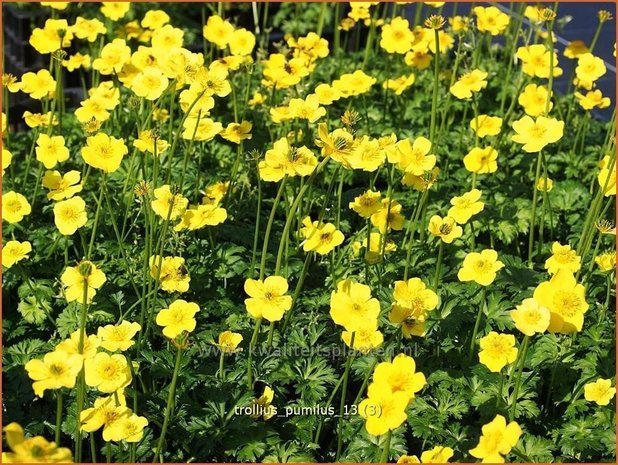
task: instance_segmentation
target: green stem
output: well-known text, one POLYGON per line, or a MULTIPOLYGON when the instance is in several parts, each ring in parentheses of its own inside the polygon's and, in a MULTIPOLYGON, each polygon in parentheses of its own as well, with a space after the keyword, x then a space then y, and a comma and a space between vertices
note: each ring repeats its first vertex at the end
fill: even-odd
POLYGON ((383 448, 381 454, 380 459, 380 463, 387 463, 388 461, 390 450, 390 446, 392 435, 392 430, 389 429, 387 433, 386 432, 386 436, 383 448))
POLYGON ((252 368, 253 352, 259 335, 259 331, 262 320, 262 318, 257 318, 255 322, 255 326, 253 334, 250 343, 247 362, 247 385, 250 390, 252 387, 252 368))
POLYGON ((484 308, 486 304, 486 295, 487 289, 484 285, 481 290, 481 297, 479 305, 479 309, 476 318, 469 349, 468 360, 472 361, 476 344, 476 338, 479 330, 481 318, 484 308))
MULTIPOLYGON (((335 461, 338 461, 341 454, 343 441, 342 431, 343 427, 343 420, 347 389, 349 375, 351 364, 354 358, 354 354, 350 355, 348 352, 345 368, 343 376, 343 383, 341 396, 339 409, 338 430, 337 448, 335 461)), ((354 344, 355 334, 356 333, 352 332, 350 343, 350 349, 353 350, 354 344)))
POLYGON ((177 382, 180 370, 182 357, 182 349, 179 345, 178 347, 173 375, 171 384, 169 390, 162 429, 157 445, 155 453, 155 459, 159 458, 161 461, 164 450, 163 445, 173 405, 177 382))
POLYGON ((58 447, 60 444, 61 430, 62 418, 63 402, 63 398, 61 389, 56 389, 57 407, 56 417, 55 434, 55 442, 58 447))
POLYGON ((224 358, 225 354, 223 350, 221 350, 219 364, 219 376, 221 380, 224 380, 224 358))
POLYGON ((437 28, 434 31, 436 53, 435 54, 434 73, 432 101, 430 127, 430 140, 432 144, 432 149, 435 155, 437 141, 435 132, 436 126, 436 119, 438 95, 439 81, 439 58, 440 54, 439 43, 439 32, 437 28))
POLYGON ((536 210, 537 204, 538 192, 536 188, 540 175, 542 163, 541 153, 539 152, 537 155, 537 160, 535 177, 533 185, 533 193, 532 208, 530 222, 529 238, 528 255, 528 264, 529 268, 533 268, 533 261, 532 261, 534 245, 534 232, 536 216, 536 210))
POLYGON ((516 368, 519 361, 519 365, 517 375, 515 381, 512 404, 510 411, 509 421, 514 421, 516 413, 516 408, 520 386, 523 369, 525 364, 525 360, 529 344, 530 337, 526 335, 522 343, 522 347, 520 352, 520 356, 516 364, 516 368))
POLYGON ((271 229, 273 224, 276 213, 276 210, 282 195, 288 178, 286 176, 282 180, 278 190, 274 201, 266 228, 264 241, 262 250, 260 266, 260 275, 259 279, 262 280, 264 279, 265 271, 266 258, 271 229))
POLYGON ((436 269, 434 277, 433 286, 434 291, 437 290, 438 285, 439 283, 441 264, 442 264, 443 256, 444 242, 440 239, 439 251, 438 252, 438 257, 436 265, 436 269))

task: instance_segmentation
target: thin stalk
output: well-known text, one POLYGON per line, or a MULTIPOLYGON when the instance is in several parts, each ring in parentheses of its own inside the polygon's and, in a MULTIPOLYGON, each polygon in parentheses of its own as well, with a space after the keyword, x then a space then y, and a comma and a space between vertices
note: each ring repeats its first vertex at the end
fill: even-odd
MULTIPOLYGON (((517 401, 520 387, 522 374, 525 363, 525 360, 529 344, 530 337, 526 335, 522 343, 522 347, 520 352, 519 365, 517 375, 515 381, 513 396, 512 405, 510 410, 509 421, 513 421, 515 418, 517 401)), ((516 364, 517 367, 517 361, 516 364)))
POLYGON ((178 347, 173 375, 171 384, 169 390, 161 434, 158 441, 155 453, 155 459, 159 458, 161 461, 164 450, 163 445, 165 438, 174 400, 175 392, 182 359, 182 349, 180 345, 178 347))
POLYGON ((480 326, 481 317, 483 313, 484 308, 486 304, 486 295, 487 289, 484 285, 481 290, 481 297, 479 305, 479 309, 476 318, 475 325, 473 331, 469 349, 468 360, 472 361, 476 344, 476 339, 480 326))
MULTIPOLYGON (((341 454, 343 441, 342 431, 343 427, 343 420, 347 389, 349 375, 351 364, 354 358, 354 354, 350 355, 348 352, 343 379, 343 383, 341 396, 339 410, 337 448, 335 461, 339 460, 341 454)), ((350 343, 351 350, 353 350, 354 344, 355 334, 356 333, 352 332, 350 343)))

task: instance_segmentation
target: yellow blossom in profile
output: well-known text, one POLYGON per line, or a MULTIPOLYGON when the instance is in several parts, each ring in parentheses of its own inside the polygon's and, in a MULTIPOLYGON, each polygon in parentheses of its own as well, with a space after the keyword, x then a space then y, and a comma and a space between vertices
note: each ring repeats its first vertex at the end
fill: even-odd
POLYGON ((362 194, 354 198, 354 201, 349 203, 349 207, 363 218, 370 218, 375 213, 381 209, 381 193, 368 190, 362 194))
POLYGON ((609 379, 604 379, 600 378, 593 382, 587 383, 584 387, 584 396, 587 401, 594 402, 598 405, 603 406, 608 405, 611 400, 616 395, 616 388, 612 386, 612 381, 609 379))
POLYGON ((603 253, 595 257, 595 262, 599 268, 603 272, 610 272, 616 270, 616 254, 615 250, 610 252, 603 253))
POLYGON ((8 269, 16 263, 20 261, 28 258, 28 254, 32 251, 31 243, 27 241, 22 242, 11 240, 2 246, 2 266, 8 269))
POLYGON ((163 327, 162 333, 167 337, 171 339, 175 339, 179 335, 184 332, 191 332, 196 328, 196 324, 195 316, 200 310, 199 306, 195 303, 179 299, 171 303, 168 308, 163 309, 156 315, 156 324, 163 327))
POLYGON ((486 249, 479 253, 475 252, 468 253, 465 258, 462 266, 457 275, 459 280, 463 282, 474 281, 483 286, 488 286, 493 283, 499 270, 505 266, 500 260, 499 262, 497 252, 492 249, 486 249))
POLYGON ((2 175, 4 175, 6 170, 10 165, 12 160, 12 153, 8 150, 4 148, 2 148, 1 163, 2 161, 2 175))
POLYGON ((574 94, 580 106, 585 110, 590 110, 594 108, 598 108, 601 109, 609 107, 611 103, 610 97, 604 97, 601 91, 597 89, 593 90, 594 91, 589 91, 584 95, 579 92, 575 92, 574 94))
POLYGON ((342 232, 335 227, 332 223, 324 223, 312 222, 309 216, 303 220, 303 228, 301 228, 301 233, 306 240, 302 243, 304 252, 314 251, 320 255, 325 255, 331 252, 336 247, 342 244, 345 238, 342 232))
POLYGON ((528 298, 523 300, 522 304, 517 306, 515 310, 510 311, 510 315, 517 329, 525 335, 528 336, 532 336, 537 333, 542 333, 547 330, 550 322, 550 312, 547 308, 542 306, 533 298, 528 298))
POLYGON ((243 121, 240 123, 230 123, 220 134, 223 138, 233 143, 240 144, 243 140, 252 139, 251 129, 252 131, 252 124, 248 121, 243 121))
POLYGON ((616 168, 615 157, 605 156, 599 164, 601 169, 597 177, 597 180, 600 187, 603 190, 604 196, 616 196, 616 168))
POLYGON ((244 284, 245 293, 249 296, 244 302, 248 313, 254 318, 258 319, 263 318, 271 322, 281 320, 283 316, 292 306, 292 297, 286 294, 288 290, 288 283, 286 279, 280 276, 270 276, 263 280, 247 279, 244 284))
POLYGON ((387 79, 383 84, 383 88, 391 90, 397 95, 402 95, 402 93, 413 85, 416 79, 415 73, 398 77, 394 79, 387 79))
POLYGON ((89 335, 83 332, 84 335, 82 339, 80 334, 83 334, 78 328, 66 339, 57 344, 55 351, 63 352, 69 356, 75 354, 77 354, 84 360, 94 357, 97 353, 100 342, 96 335, 89 335), (80 343, 81 338, 82 346, 81 350, 79 349, 80 343))
POLYGON ((142 152, 146 152, 159 155, 166 151, 170 144, 165 140, 159 137, 155 137, 155 133, 151 130, 140 131, 138 139, 134 140, 133 145, 135 147, 142 152))
POLYGON ((589 52, 589 48, 586 45, 582 40, 573 40, 568 43, 564 50, 563 54, 566 58, 573 59, 577 58, 581 55, 585 53, 589 52))
POLYGON ((243 349, 238 349, 238 345, 242 342, 243 338, 241 334, 230 331, 222 331, 218 337, 218 341, 215 345, 224 353, 233 353, 243 349))
POLYGON ((181 137, 186 140, 204 141, 206 142, 211 140, 222 131, 223 127, 220 122, 216 122, 209 118, 187 118, 183 124, 184 130, 181 137))
POLYGON ((541 175, 538 180, 536 186, 535 186, 538 191, 545 192, 550 192, 553 188, 553 183, 552 179, 543 177, 541 175))
POLYGON ((394 242, 389 240, 384 244, 384 236, 377 232, 370 233, 369 240, 365 238, 361 241, 355 241, 352 245, 354 256, 359 256, 362 249, 365 249, 364 260, 368 263, 373 264, 381 262, 382 258, 382 253, 386 254, 397 250, 397 247, 394 242))
POLYGON ((506 419, 502 415, 497 415, 494 420, 482 427, 482 433, 477 446, 469 451, 472 456, 477 458, 482 459, 482 463, 504 463, 504 458, 517 443, 522 433, 521 429, 517 422, 506 423, 506 419))
POLYGON ((376 227, 382 235, 391 230, 402 231, 405 219, 401 212, 403 206, 397 201, 386 197, 382 202, 381 208, 375 213, 371 215, 370 220, 372 225, 376 227))
POLYGON ((552 256, 546 260, 544 267, 547 269, 549 274, 551 275, 555 274, 558 270, 563 269, 570 271, 572 273, 576 273, 581 267, 581 259, 571 247, 570 245, 562 245, 558 242, 554 242, 552 245, 552 256))
POLYGON ((346 346, 351 348, 364 354, 368 353, 372 350, 382 345, 384 339, 383 335, 378 328, 378 322, 377 318, 372 320, 364 320, 352 331, 347 330, 343 331, 341 336, 346 346))

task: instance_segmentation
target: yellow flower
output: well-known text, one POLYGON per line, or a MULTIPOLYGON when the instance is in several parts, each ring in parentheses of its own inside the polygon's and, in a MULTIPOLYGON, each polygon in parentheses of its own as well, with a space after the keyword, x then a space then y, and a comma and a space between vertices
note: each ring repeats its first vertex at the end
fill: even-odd
POLYGON ((458 224, 464 224, 468 222, 471 217, 481 212, 484 208, 484 203, 480 199, 482 192, 477 189, 472 189, 472 190, 460 196, 453 197, 450 202, 452 206, 448 211, 448 216, 452 217, 458 224))
POLYGON ((103 327, 99 327, 97 334, 101 347, 102 347, 111 352, 120 351, 124 351, 134 345, 134 341, 132 339, 139 330, 141 330, 141 326, 137 323, 124 320, 119 325, 107 325, 103 327))
POLYGON ((456 15, 449 18, 448 21, 451 28, 453 32, 457 33, 461 33, 466 32, 469 28, 470 22, 470 18, 463 16, 456 15))
POLYGON ((333 87, 339 90, 343 97, 357 96, 368 92, 377 81, 376 79, 368 75, 361 70, 357 70, 352 73, 343 74, 339 79, 333 81, 333 87))
MULTIPOLYGON (((10 93, 15 93, 22 90, 23 84, 17 80, 16 76, 10 73, 6 73, 2 75, 2 86, 6 88, 10 93)), ((5 129, 3 126, 3 130, 5 129)))
POLYGON ((144 417, 133 414, 128 415, 120 415, 120 418, 113 422, 106 428, 104 430, 104 440, 113 441, 125 441, 131 443, 135 443, 140 442, 144 435, 143 430, 148 424, 148 420, 144 417))
POLYGON ((426 288, 425 284, 418 278, 412 278, 407 281, 396 281, 394 286, 392 310, 389 314, 389 319, 392 323, 400 325, 403 333, 404 337, 409 338, 413 335, 421 337, 425 335, 425 322, 429 312, 437 307, 438 303, 438 296, 431 290, 426 288))
POLYGON ((280 276, 270 276, 263 280, 247 279, 244 284, 244 291, 250 297, 244 300, 246 309, 251 316, 257 319, 263 318, 271 322, 282 320, 283 315, 292 307, 292 297, 286 294, 288 290, 288 283, 286 279, 280 276))
POLYGON ((408 20, 398 16, 392 19, 390 23, 383 26, 381 33, 380 46, 389 53, 393 53, 404 54, 410 50, 414 36, 410 29, 408 20))
POLYGON ((31 98, 40 100, 54 93, 56 89, 56 82, 47 69, 41 69, 36 74, 30 71, 21 76, 22 91, 28 94, 31 98))
POLYGON ((215 226, 225 221, 227 217, 227 211, 216 204, 204 204, 191 207, 185 211, 180 222, 174 228, 175 231, 180 231, 185 229, 192 230, 200 229, 206 226, 215 226))
POLYGON ((77 355, 68 355, 64 352, 54 351, 46 354, 42 360, 34 359, 25 364, 25 368, 28 373, 29 378, 33 380, 33 387, 35 394, 39 397, 43 397, 45 390, 52 389, 59 389, 63 387, 71 388, 75 386, 76 378, 82 367, 81 357, 77 355))
MULTIPOLYGON (((50 111, 43 115, 38 113, 32 113, 28 111, 24 111, 23 118, 26 124, 31 128, 35 128, 40 126, 47 127, 51 124, 51 125, 56 126, 58 125, 58 120, 57 116, 50 111)), ((5 130, 6 128, 2 129, 5 130)))
POLYGON ((51 192, 47 193, 47 198, 57 201, 69 198, 81 191, 83 186, 80 182, 81 175, 79 171, 73 170, 62 175, 57 171, 46 171, 42 180, 42 185, 51 192))
POLYGON ((571 272, 562 268, 548 281, 539 284, 535 290, 533 296, 541 305, 548 308, 551 313, 551 318, 548 330, 551 332, 557 332, 566 334, 581 331, 584 319, 584 314, 588 309, 589 305, 586 301, 585 294, 585 289, 583 285, 577 283, 575 278, 571 272))
POLYGON ((396 95, 402 95, 402 93, 413 85, 417 77, 413 74, 409 74, 398 77, 394 79, 387 79, 383 84, 383 88, 386 89, 393 90, 396 95))
POLYGON ((160 28, 167 24, 171 20, 168 14, 161 10, 150 10, 145 13, 144 17, 141 21, 141 26, 148 29, 155 30, 160 28))
POLYGON ((550 192, 553 188, 553 181, 549 178, 547 178, 540 176, 537 182, 536 188, 538 191, 545 192, 550 192))
POLYGON ((382 252, 387 253, 397 250, 395 243, 391 241, 387 241, 385 245, 383 242, 384 236, 376 232, 370 234, 368 247, 368 240, 366 237, 361 241, 355 241, 352 245, 354 256, 359 256, 361 249, 365 249, 364 260, 368 263, 373 264, 381 262, 382 258, 382 252))
POLYGON ((12 452, 2 452, 2 461, 5 463, 35 463, 39 462, 56 463, 72 463, 72 453, 68 448, 58 447, 55 442, 50 442, 41 436, 37 436, 30 438, 25 438, 23 428, 18 424, 14 422, 4 427, 8 447, 12 452))
POLYGON ((368 390, 368 398, 363 400, 359 405, 358 409, 360 416, 366 419, 365 427, 368 433, 375 436, 383 435, 390 430, 395 430, 407 420, 406 409, 409 399, 405 392, 400 391, 393 393, 388 384, 379 384, 374 382, 369 385, 368 390))
POLYGON ((344 326, 348 332, 354 332, 368 320, 372 321, 377 319, 380 313, 380 306, 379 302, 376 298, 372 298, 370 286, 358 283, 349 279, 337 282, 337 290, 332 292, 330 302, 330 316, 336 324, 344 326))
POLYGON ((131 6, 130 2, 103 2, 100 10, 103 15, 113 21, 116 21, 124 17, 129 10, 131 6))
POLYGON ((2 195, 2 219, 5 220, 9 223, 19 223, 23 218, 31 213, 31 207, 26 198, 22 194, 11 191, 2 195))
POLYGON ((101 352, 85 361, 85 381, 88 386, 97 388, 100 392, 111 393, 127 386, 131 381, 131 374, 127 359, 124 355, 118 354, 111 355, 101 352))
POLYGON ((117 139, 104 133, 99 133, 87 138, 87 145, 80 151, 85 162, 91 166, 102 170, 107 173, 114 172, 119 168, 123 158, 128 152, 128 150, 122 139, 117 139))
POLYGON ((542 116, 537 117, 535 121, 529 116, 525 116, 511 124, 517 135, 512 136, 511 140, 518 143, 524 144, 522 148, 525 152, 531 153, 540 151, 548 144, 557 142, 563 137, 564 122, 542 116))
POLYGON ((104 98, 96 96, 93 96, 80 102, 80 107, 75 110, 75 115, 78 121, 82 123, 88 123, 93 119, 99 122, 107 121, 110 117, 110 114, 106 107, 106 102, 104 98))
POLYGON ((92 19, 86 19, 80 16, 78 16, 75 23, 72 27, 72 30, 75 36, 80 39, 87 39, 88 42, 94 42, 97 38, 99 34, 105 34, 107 31, 107 29, 103 23, 96 18, 92 19))
POLYGON ((515 343, 515 336, 508 334, 500 334, 493 331, 486 336, 480 339, 480 344, 481 350, 479 353, 479 361, 488 368, 491 372, 500 372, 505 365, 515 362, 517 356, 518 350, 514 347, 515 343))
POLYGON ((611 160, 609 156, 605 156, 602 160, 600 164, 601 169, 597 178, 599 186, 604 190, 604 196, 616 196, 616 168, 615 157, 611 158, 611 160))
MULTIPOLYGON (((266 98, 263 94, 258 91, 255 91, 252 98, 247 102, 248 106, 252 108, 263 104, 266 102, 266 98)), ((321 101, 320 102, 321 104, 325 104, 321 101)))
POLYGON ((64 353, 68 356, 75 354, 79 355, 82 360, 86 360, 94 357, 97 353, 97 349, 100 344, 100 342, 96 335, 87 335, 84 331, 84 336, 82 342, 82 351, 79 350, 81 331, 78 329, 71 333, 69 338, 57 344, 55 350, 64 353))
POLYGON ((432 55, 428 53, 426 51, 410 51, 405 55, 404 60, 405 63, 410 66, 422 70, 427 68, 431 65, 432 55))
POLYGON ((126 405, 126 400, 122 390, 120 390, 108 396, 96 398, 93 406, 82 411, 80 417, 80 430, 92 433, 103 427, 103 432, 102 436, 105 441, 112 441, 114 435, 109 433, 114 432, 113 427, 124 418, 130 417, 131 413, 130 409, 126 405))
POLYGON ((179 194, 172 194, 170 185, 164 185, 154 190, 153 192, 155 200, 150 203, 153 210, 157 215, 166 220, 175 219, 182 215, 186 209, 188 204, 188 199, 179 194))
POLYGON ((430 217, 428 229, 430 233, 439 238, 444 242, 450 244, 456 239, 462 236, 463 230, 461 226, 457 225, 456 221, 452 217, 448 216, 442 218, 437 215, 430 217))
POLYGON ((59 49, 69 47, 73 36, 72 28, 68 26, 67 20, 62 19, 47 19, 43 28, 35 28, 30 37, 29 42, 39 53, 44 54, 52 53, 59 49))
POLYGON ((354 202, 349 202, 349 207, 363 218, 369 218, 375 213, 381 209, 381 201, 380 203, 381 196, 380 192, 375 192, 371 190, 366 190, 362 195, 355 197, 354 202))
POLYGON ((136 75, 132 82, 130 87, 136 95, 151 101, 157 100, 167 88, 169 83, 167 78, 158 67, 150 66, 144 69, 136 75))
POLYGON ((416 365, 413 358, 404 354, 399 354, 394 358, 392 362, 382 362, 377 365, 373 374, 373 383, 387 385, 394 394, 400 392, 404 393, 406 397, 409 401, 413 400, 416 394, 425 386, 426 382, 425 376, 421 372, 416 372, 416 365))
POLYGON ((225 331, 220 333, 218 337, 218 341, 215 345, 224 353, 233 353, 239 351, 238 345, 242 342, 243 338, 241 334, 229 331, 225 331))
POLYGON ((603 272, 608 272, 616 270, 616 252, 612 251, 598 255, 595 259, 595 263, 599 266, 599 269, 603 272))
POLYGON ((588 48, 584 42, 580 40, 575 40, 569 42, 565 48, 563 55, 569 59, 573 59, 577 58, 583 54, 589 52, 588 48))
POLYGON ((510 311, 510 315, 517 329, 525 335, 528 336, 532 336, 536 333, 542 333, 547 330, 550 322, 550 312, 547 308, 542 306, 533 298, 527 298, 521 303, 523 304, 517 306, 515 310, 510 311))
POLYGON ((608 405, 610 401, 616 394, 616 388, 611 386, 612 382, 610 379, 604 379, 600 378, 594 382, 587 383, 584 387, 584 395, 586 400, 590 402, 594 402, 601 406, 608 405))
POLYGON ((2 161, 2 175, 6 174, 5 173, 5 170, 10 166, 12 159, 12 153, 8 150, 4 148, 2 148, 1 163, 2 161))
POLYGON ((474 281, 483 286, 488 286, 495 280, 497 271, 505 266, 498 258, 497 252, 491 249, 486 249, 479 253, 475 252, 468 253, 464 259, 462 267, 458 273, 458 279, 463 282, 474 281))
POLYGON ((62 66, 66 67, 69 72, 72 72, 80 68, 89 69, 91 65, 91 59, 89 54, 83 55, 79 52, 70 56, 68 60, 62 60, 62 66))
MULTIPOLYGON (((518 98, 518 103, 523 107, 526 114, 533 117, 541 116, 545 114, 546 105, 549 95, 547 88, 545 86, 533 84, 528 84, 518 98)), ((553 109, 553 102, 550 101, 548 110, 553 109)))
POLYGON ((464 99, 471 98, 473 93, 479 92, 487 86, 487 81, 485 80, 488 75, 486 72, 476 69, 461 76, 450 89, 451 94, 452 94, 459 99, 464 99))
POLYGON ((379 167, 383 165, 386 159, 386 152, 380 145, 379 141, 375 139, 371 139, 364 135, 356 144, 347 157, 347 161, 352 169, 361 169, 367 172, 375 172, 379 167))
POLYGON ((256 41, 255 35, 251 32, 243 28, 241 28, 232 32, 231 36, 229 40, 229 44, 230 52, 235 56, 241 56, 250 55, 255 47, 256 41))
POLYGON ((389 161, 396 164, 398 168, 407 174, 411 174, 415 176, 420 176, 429 171, 435 166, 436 160, 436 156, 430 153, 433 144, 425 137, 418 137, 413 142, 408 139, 404 139, 396 143, 396 151, 389 152, 389 161))
POLYGON ((378 322, 377 318, 372 320, 364 320, 352 331, 347 330, 342 332, 342 339, 347 346, 353 349, 365 354, 378 347, 383 343, 384 338, 382 333, 378 329, 378 322))
POLYGON ((252 131, 252 124, 248 121, 243 121, 240 123, 230 123, 220 134, 223 138, 239 145, 241 141, 252 138, 251 129, 252 131))
POLYGON ((602 59, 590 53, 584 53, 578 57, 578 63, 575 70, 577 78, 582 81, 590 82, 594 82, 604 75, 606 72, 606 67, 602 59))
POLYGON ((611 101, 609 97, 604 97, 600 90, 597 89, 593 91, 588 91, 585 96, 579 92, 575 92, 574 94, 577 100, 581 107, 585 110, 590 110, 594 108, 599 108, 601 109, 609 107, 611 101))
POLYGON ((498 152, 493 147, 489 146, 487 147, 475 147, 469 151, 467 155, 464 158, 464 165, 467 170, 473 173, 482 174, 489 174, 495 172, 497 169, 497 162, 498 152))
POLYGON ((474 130, 478 137, 482 138, 488 136, 492 136, 500 134, 502 123, 502 118, 490 116, 491 115, 482 114, 476 118, 472 119, 470 123, 470 127, 474 130))
POLYGON ((550 275, 555 274, 558 270, 563 269, 570 271, 572 273, 576 273, 581 267, 581 258, 576 253, 568 244, 563 246, 558 242, 554 242, 552 245, 552 256, 546 260, 545 265, 544 265, 550 275))
POLYGON ((190 277, 188 271, 185 266, 185 260, 181 257, 170 257, 150 256, 149 263, 151 277, 160 281, 161 289, 167 292, 187 292, 189 288, 190 277))
POLYGON ((265 155, 265 159, 259 162, 258 167, 260 176, 262 180, 272 182, 279 182, 285 175, 294 176, 307 176, 313 173, 317 164, 317 159, 311 150, 304 146, 298 148, 292 147, 285 136, 274 142, 273 148, 267 151, 265 155))
POLYGON ((166 151, 169 146, 168 142, 158 137, 155 137, 152 130, 140 131, 138 139, 134 140, 133 145, 134 147, 143 152, 148 152, 154 155, 155 153, 159 155, 166 151))
POLYGON ((473 12, 477 18, 477 27, 480 32, 488 32, 493 36, 503 34, 510 22, 510 17, 506 14, 502 12, 497 8, 493 6, 488 7, 474 7, 473 12))
MULTIPOLYGON (((115 39, 111 42, 106 44, 100 52, 100 56, 93 61, 92 67, 104 75, 110 75, 114 73, 120 73, 124 65, 130 61, 131 55, 131 50, 123 39, 115 39)), ((131 4, 127 2, 126 5, 128 6, 131 4)))
POLYGON ((454 452, 452 448, 448 447, 441 446, 437 446, 430 450, 424 451, 421 455, 421 463, 431 464, 440 463, 448 463, 449 459, 453 456, 454 452))
POLYGON ((320 106, 318 96, 313 94, 308 96, 304 99, 296 98, 291 99, 289 103, 289 109, 294 118, 306 119, 309 123, 314 123, 321 118, 326 115, 326 109, 320 106))
POLYGON ((497 415, 493 421, 487 424, 482 427, 482 435, 477 446, 469 451, 472 456, 482 459, 482 463, 504 463, 504 458, 517 443, 522 433, 520 426, 515 422, 511 422, 507 425, 506 420, 503 416, 497 415))
POLYGON ((74 267, 67 267, 61 277, 61 281, 66 287, 64 295, 67 302, 76 301, 82 305, 84 302, 84 296, 86 293, 87 303, 92 302, 97 290, 106 282, 106 275, 91 262, 84 260, 74 267))
POLYGON ((328 131, 327 125, 321 122, 318 126, 318 137, 320 138, 315 141, 317 146, 321 148, 321 154, 325 157, 331 157, 332 159, 346 167, 349 167, 349 163, 347 159, 354 145, 354 136, 344 129, 339 128, 330 133, 328 131))
POLYGON ((69 151, 65 144, 65 139, 61 136, 49 136, 45 134, 40 134, 36 140, 37 145, 35 149, 37 160, 43 163, 44 167, 48 169, 52 168, 59 162, 66 161, 69 157, 69 151))
POLYGON ((203 35, 206 40, 217 45, 220 49, 224 49, 229 43, 235 28, 231 23, 217 15, 213 15, 208 18, 206 25, 203 28, 203 35))
POLYGON ((403 229, 403 225, 405 221, 405 217, 401 214, 402 206, 398 201, 386 198, 382 200, 382 207, 370 217, 371 223, 374 226, 378 228, 379 232, 383 235, 388 231, 393 230, 399 231, 403 229))
POLYGON ((28 254, 32 251, 32 247, 30 242, 26 241, 22 242, 11 240, 6 243, 2 248, 2 265, 7 269, 11 267, 16 263, 24 259, 28 258, 28 254))
POLYGON ((398 460, 397 463, 400 464, 404 464, 413 463, 418 464, 416 463, 421 463, 417 456, 415 455, 410 456, 406 455, 402 455, 398 460))
POLYGON ((55 204, 53 209, 54 213, 54 222, 60 233, 64 235, 73 235, 76 231, 87 223, 86 203, 79 195, 66 200, 60 201, 55 204))
MULTIPOLYGON (((550 52, 544 44, 534 44, 532 45, 519 47, 515 55, 516 58, 522 60, 523 64, 522 69, 524 73, 534 77, 544 78, 548 78, 550 73, 550 61, 551 59, 550 52)), ((564 72, 558 65, 558 58, 556 53, 552 51, 554 55, 553 62, 554 66, 553 73, 553 77, 559 77, 564 72)))
POLYGON ((274 399, 274 391, 269 386, 265 386, 263 393, 260 397, 253 399, 250 406, 252 412, 254 412, 250 418, 257 419, 261 417, 265 420, 269 419, 276 415, 277 412, 276 407, 272 406, 272 403, 274 399))
POLYGON ((163 334, 170 339, 174 339, 179 335, 185 331, 190 333, 195 330, 196 326, 195 316, 200 310, 199 306, 195 303, 179 299, 171 303, 168 308, 163 309, 156 315, 156 324, 163 327, 163 334))
POLYGON ((320 84, 315 88, 314 92, 320 105, 330 105, 341 98, 341 92, 328 84, 320 84))

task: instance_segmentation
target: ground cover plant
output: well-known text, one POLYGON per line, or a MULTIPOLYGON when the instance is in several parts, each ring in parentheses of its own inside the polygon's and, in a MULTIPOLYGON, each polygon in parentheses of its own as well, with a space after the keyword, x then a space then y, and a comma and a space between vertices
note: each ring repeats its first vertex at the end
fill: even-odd
POLYGON ((600 3, 596 33, 557 52, 555 38, 570 25, 559 4, 457 5, 446 13, 444 2, 415 3, 258 4, 68 3, 3 4, 35 18, 26 38, 44 65, 20 75, 3 74, 2 226, 4 462, 397 462, 406 463, 485 462, 615 462, 615 105, 596 86, 615 58, 595 55, 600 30, 616 25, 600 3), (567 93, 555 93, 555 80, 567 73, 567 93))

